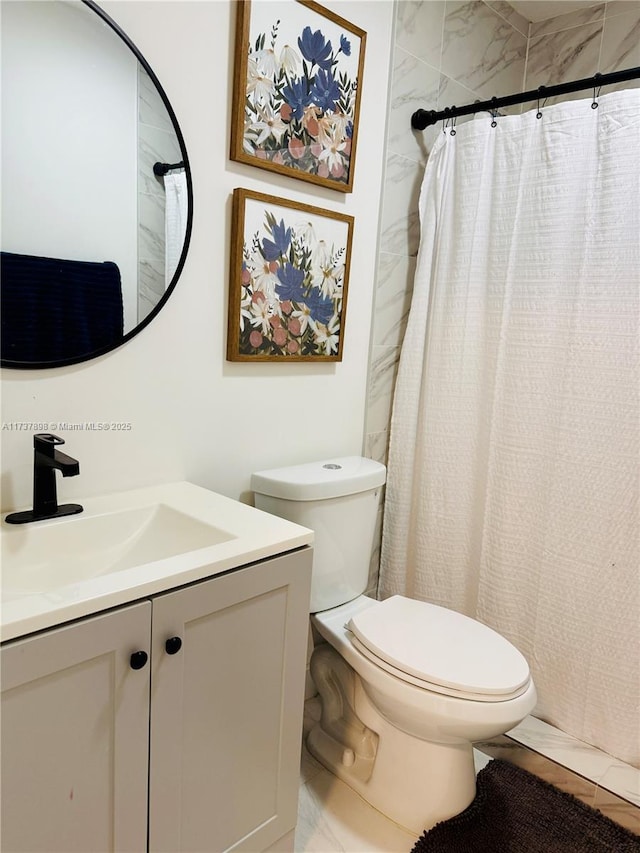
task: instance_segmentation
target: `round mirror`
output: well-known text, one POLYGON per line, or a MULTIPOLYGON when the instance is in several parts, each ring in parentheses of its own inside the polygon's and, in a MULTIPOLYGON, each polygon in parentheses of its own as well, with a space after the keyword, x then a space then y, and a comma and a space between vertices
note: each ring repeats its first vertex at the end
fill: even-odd
POLYGON ((1 61, 2 85, 2 154, 1 365, 16 368, 42 368, 71 364, 99 356, 123 344, 146 326, 166 303, 181 273, 190 240, 193 201, 191 175, 183 137, 166 95, 148 63, 121 29, 92 0, 16 0, 2 4, 1 61))

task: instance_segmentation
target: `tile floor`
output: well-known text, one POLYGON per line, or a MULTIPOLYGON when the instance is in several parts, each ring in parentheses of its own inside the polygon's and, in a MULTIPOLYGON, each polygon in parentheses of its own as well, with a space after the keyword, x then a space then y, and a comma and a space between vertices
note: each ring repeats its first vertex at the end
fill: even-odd
MULTIPOLYGON (((532 718, 528 719, 510 735, 477 745, 476 764, 478 770, 494 757, 511 761, 567 791, 640 835, 640 772, 532 718), (574 769, 568 769, 560 764, 560 759, 574 769), (605 788, 604 783, 614 789, 615 793, 605 788)), ((303 747, 302 753, 298 819, 295 840, 295 853, 410 853, 416 839, 370 806, 346 785, 321 766, 303 747)), ((317 697, 306 702, 305 709, 305 734, 318 718, 319 704, 317 697)))

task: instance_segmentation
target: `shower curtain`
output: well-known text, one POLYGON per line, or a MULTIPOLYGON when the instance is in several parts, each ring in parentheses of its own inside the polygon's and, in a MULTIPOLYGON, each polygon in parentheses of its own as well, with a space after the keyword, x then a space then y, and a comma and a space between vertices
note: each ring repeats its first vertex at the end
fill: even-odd
POLYGON ((440 136, 429 159, 420 198, 421 240, 412 303, 399 368, 392 416, 379 593, 381 598, 398 593, 453 608, 494 627, 518 647, 528 659, 540 697, 535 715, 629 763, 640 764, 640 566, 639 543, 640 376, 638 347, 640 326, 640 89, 609 93, 592 110, 591 99, 569 102, 515 116, 477 119, 440 136))
POLYGON ((169 173, 164 176, 165 200, 165 288, 169 287, 177 268, 185 242, 188 216, 188 193, 185 169, 181 169, 176 172, 169 173))

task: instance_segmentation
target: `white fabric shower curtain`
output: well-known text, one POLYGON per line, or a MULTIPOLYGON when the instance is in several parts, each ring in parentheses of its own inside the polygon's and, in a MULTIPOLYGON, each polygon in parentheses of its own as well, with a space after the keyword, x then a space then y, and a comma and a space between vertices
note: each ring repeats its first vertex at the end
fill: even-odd
POLYGON ((165 288, 169 287, 178 266, 184 245, 188 216, 188 190, 185 170, 181 169, 176 172, 169 173, 164 176, 165 202, 165 288))
POLYGON ((477 119, 441 136, 430 155, 420 198, 421 240, 411 309, 399 369, 392 416, 379 597, 399 593, 456 609, 495 627, 527 656, 540 697, 536 716, 630 763, 640 763, 640 568, 639 539, 640 367, 640 89, 607 94, 593 110, 590 99, 561 104, 516 116, 477 119))

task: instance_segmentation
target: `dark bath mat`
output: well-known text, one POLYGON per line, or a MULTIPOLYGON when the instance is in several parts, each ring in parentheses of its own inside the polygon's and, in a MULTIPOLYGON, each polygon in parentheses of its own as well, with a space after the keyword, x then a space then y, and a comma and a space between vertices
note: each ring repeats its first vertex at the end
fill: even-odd
POLYGON ((640 838, 574 797, 509 762, 494 759, 477 774, 477 796, 469 807, 460 814, 438 824, 420 837, 411 853, 640 853, 640 838))

